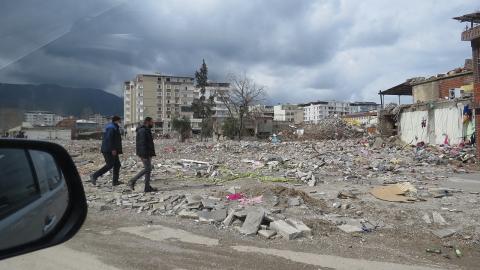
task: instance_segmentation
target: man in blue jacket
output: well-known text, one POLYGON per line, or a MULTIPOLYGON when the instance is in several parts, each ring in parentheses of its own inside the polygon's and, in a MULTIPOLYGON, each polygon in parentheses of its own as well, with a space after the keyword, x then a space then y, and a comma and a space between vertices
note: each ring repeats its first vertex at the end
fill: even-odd
POLYGON ((144 124, 136 129, 136 153, 138 157, 140 157, 145 168, 141 171, 128 182, 128 186, 133 190, 137 180, 144 175, 145 177, 145 185, 144 192, 154 192, 158 190, 150 185, 150 180, 152 168, 151 160, 152 162, 152 157, 156 155, 155 152, 153 138, 151 131, 151 129, 153 126, 153 119, 150 117, 145 117, 144 124))
POLYGON ((121 184, 119 180, 119 172, 121 165, 119 158, 119 154, 122 154, 122 140, 119 125, 122 119, 118 116, 113 116, 111 123, 106 125, 101 147, 101 151, 105 160, 105 165, 93 174, 90 176, 90 180, 93 185, 96 185, 97 178, 101 176, 113 168, 113 176, 112 185, 115 186, 121 184))

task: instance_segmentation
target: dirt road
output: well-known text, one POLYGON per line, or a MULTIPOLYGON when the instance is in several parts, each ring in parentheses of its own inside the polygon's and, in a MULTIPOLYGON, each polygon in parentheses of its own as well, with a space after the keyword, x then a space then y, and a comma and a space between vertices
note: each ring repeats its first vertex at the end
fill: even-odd
POLYGON ((136 219, 126 216, 111 217, 100 212, 91 211, 87 222, 80 233, 70 241, 63 245, 34 253, 0 262, 0 269, 26 269, 51 270, 60 269, 64 270, 97 269, 111 270, 122 269, 297 269, 403 269, 421 270, 442 269, 437 266, 427 265, 410 265, 386 262, 373 261, 328 255, 321 255, 322 251, 306 252, 282 248, 281 246, 272 247, 255 245, 254 241, 247 239, 234 242, 221 236, 209 235, 203 231, 187 231, 168 224, 164 224, 146 219, 136 219))

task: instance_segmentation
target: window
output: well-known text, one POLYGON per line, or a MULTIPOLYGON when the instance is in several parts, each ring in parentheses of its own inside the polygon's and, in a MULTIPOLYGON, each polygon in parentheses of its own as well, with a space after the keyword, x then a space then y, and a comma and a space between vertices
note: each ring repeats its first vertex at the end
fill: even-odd
POLYGON ((17 149, 10 149, 0 149, 0 172, 2 172, 2 177, 0 180, 0 219, 5 217, 19 209, 20 209, 40 196, 40 192, 37 184, 33 176, 29 161, 25 150, 17 149))
POLYGON ((46 186, 50 190, 52 190, 59 186, 62 182, 62 175, 60 171, 56 165, 55 161, 51 155, 47 153, 39 151, 31 150, 30 153, 35 169, 40 188, 43 190, 42 186, 46 186))

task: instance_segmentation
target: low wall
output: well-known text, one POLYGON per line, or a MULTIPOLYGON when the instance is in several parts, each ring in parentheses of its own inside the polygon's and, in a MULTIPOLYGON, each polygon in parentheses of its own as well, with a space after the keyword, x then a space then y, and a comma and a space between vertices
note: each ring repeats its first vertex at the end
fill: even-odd
POLYGON ((462 100, 443 101, 420 104, 414 104, 411 106, 403 109, 400 115, 399 126, 399 132, 401 140, 407 143, 414 144, 422 141, 428 144, 443 144, 447 136, 450 144, 459 144, 463 139, 465 133, 463 123, 463 110, 466 105, 472 107, 472 99, 464 99, 462 100), (422 128, 422 122, 426 125, 422 128))

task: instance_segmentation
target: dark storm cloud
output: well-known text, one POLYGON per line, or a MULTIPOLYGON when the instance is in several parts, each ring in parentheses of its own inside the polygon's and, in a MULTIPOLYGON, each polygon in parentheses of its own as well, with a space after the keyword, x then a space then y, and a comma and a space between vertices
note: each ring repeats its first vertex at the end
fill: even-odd
POLYGON ((298 1, 218 1, 214 0, 166 1, 149 0, 141 1, 66 1, 62 0, 46 1, 24 0, 6 2, 0 12, 0 82, 56 83, 65 85, 102 88, 120 95, 120 82, 133 78, 139 72, 157 72, 192 76, 203 58, 207 60, 211 79, 222 80, 231 72, 245 72, 267 88, 270 102, 291 102, 321 99, 375 99, 377 91, 400 82, 408 77, 446 71, 461 64, 469 54, 468 45, 460 42, 457 38, 462 26, 449 18, 476 8, 472 1, 445 2, 439 7, 431 0, 413 5, 414 1, 352 1, 298 1))

